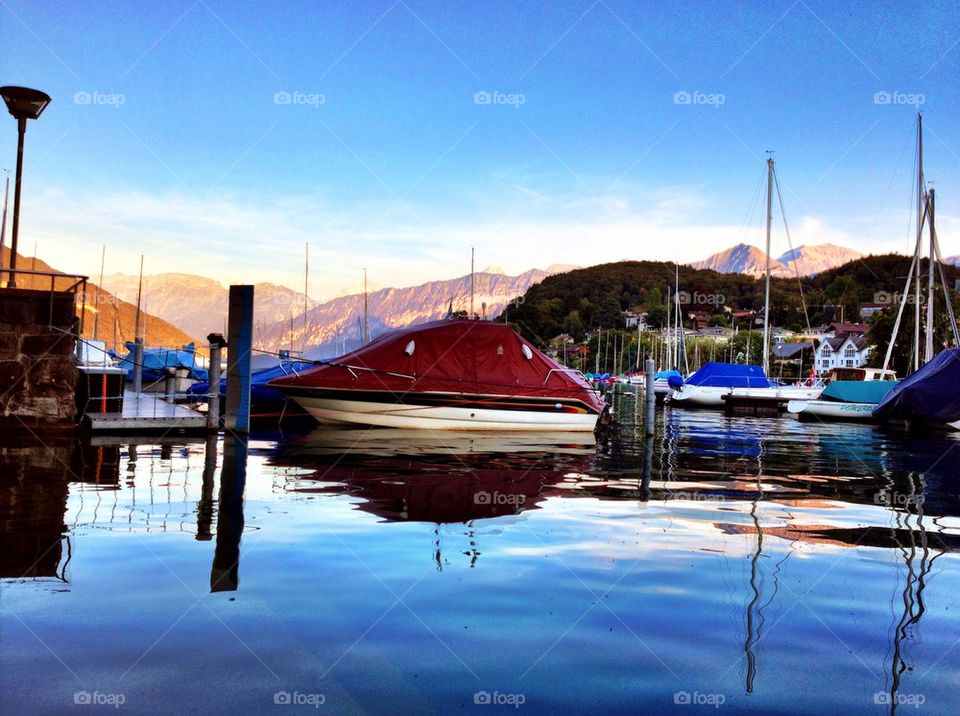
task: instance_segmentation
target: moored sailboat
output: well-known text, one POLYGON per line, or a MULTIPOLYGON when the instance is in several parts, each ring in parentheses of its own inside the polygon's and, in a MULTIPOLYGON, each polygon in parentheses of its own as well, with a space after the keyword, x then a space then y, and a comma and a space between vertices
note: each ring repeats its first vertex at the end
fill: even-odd
POLYGON ((772 200, 775 178, 773 158, 767 158, 766 233, 766 262, 762 366, 710 362, 685 381, 675 381, 670 397, 671 403, 687 406, 724 409, 730 412, 750 412, 779 413, 790 400, 815 400, 824 389, 819 381, 797 384, 783 384, 769 378, 769 366, 771 327, 770 322, 770 307, 772 200))

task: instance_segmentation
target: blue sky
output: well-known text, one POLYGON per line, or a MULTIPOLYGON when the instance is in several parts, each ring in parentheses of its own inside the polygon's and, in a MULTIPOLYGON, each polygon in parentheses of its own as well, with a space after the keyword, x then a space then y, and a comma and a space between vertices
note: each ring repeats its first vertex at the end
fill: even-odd
MULTIPOLYGON (((55 101, 28 129, 21 246, 67 271, 97 273, 101 243, 107 246, 108 272, 133 272, 143 251, 148 273, 179 270, 231 281, 271 281, 299 286, 305 241, 311 243, 313 295, 323 298, 355 288, 365 265, 375 285, 404 285, 466 273, 472 244, 479 262, 515 272, 556 263, 586 264, 628 258, 692 261, 742 240, 759 244, 763 220, 753 202, 768 149, 774 150, 794 243, 837 242, 869 253, 907 248, 915 111, 924 110, 927 176, 937 190, 941 240, 946 254, 959 254, 960 106, 956 77, 960 68, 960 12, 952 3, 897 3, 892 7, 818 1, 750 3, 639 3, 626 1, 429 3, 418 0, 265 4, 212 0, 151 3, 1 1, 2 82, 45 89, 55 101)), ((11 118, 0 136, 0 167, 14 167, 16 128, 11 118)), ((774 237, 776 255, 788 249, 782 229, 774 237)))

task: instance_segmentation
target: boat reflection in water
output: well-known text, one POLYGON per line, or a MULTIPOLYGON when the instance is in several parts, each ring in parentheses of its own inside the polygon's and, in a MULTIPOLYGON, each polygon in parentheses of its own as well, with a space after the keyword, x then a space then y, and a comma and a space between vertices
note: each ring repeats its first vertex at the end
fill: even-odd
POLYGON ((473 522, 534 511, 556 485, 589 469, 595 456, 595 438, 591 433, 489 432, 457 432, 439 433, 421 430, 320 428, 295 440, 279 442, 268 463, 277 468, 297 468, 294 475, 277 477, 280 491, 305 495, 347 495, 357 499, 356 507, 390 522, 426 522, 435 524, 435 563, 442 570, 441 525, 466 524, 472 567, 479 556, 473 522))

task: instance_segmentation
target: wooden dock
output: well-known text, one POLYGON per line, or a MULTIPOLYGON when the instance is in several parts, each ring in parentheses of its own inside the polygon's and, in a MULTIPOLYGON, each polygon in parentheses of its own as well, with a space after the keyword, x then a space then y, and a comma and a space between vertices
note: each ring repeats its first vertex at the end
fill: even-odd
POLYGON ((725 406, 725 416, 730 417, 777 417, 786 412, 787 399, 782 397, 762 397, 750 395, 739 395, 732 393, 722 396, 725 406))
POLYGON ((93 433, 106 434, 192 434, 203 433, 206 429, 206 419, 204 415, 187 407, 166 401, 162 395, 153 393, 142 393, 138 395, 132 391, 125 390, 122 412, 89 414, 84 417, 84 426, 93 433))

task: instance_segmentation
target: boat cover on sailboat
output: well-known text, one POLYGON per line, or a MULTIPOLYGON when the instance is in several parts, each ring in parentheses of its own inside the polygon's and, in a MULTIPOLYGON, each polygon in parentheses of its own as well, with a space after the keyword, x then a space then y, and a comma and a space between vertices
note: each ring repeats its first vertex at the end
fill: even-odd
POLYGON ((960 421, 960 348, 945 349, 919 370, 904 380, 890 391, 874 412, 875 416, 885 418, 922 419, 949 422, 960 421))
POLYGON ((421 393, 477 394, 503 396, 577 400, 599 413, 604 410, 604 403, 580 374, 564 368, 538 350, 507 325, 488 321, 444 320, 420 325, 386 334, 360 349, 336 359, 334 364, 321 366, 296 376, 288 376, 271 381, 270 386, 285 389, 315 389, 360 392, 386 392, 396 397, 421 393))
MULTIPOLYGON (((755 365, 743 365, 718 362, 708 362, 683 382, 688 385, 708 387, 729 388, 762 388, 775 387, 775 384, 766 377, 761 366, 755 365)), ((671 388, 676 380, 671 379, 671 388)))
MULTIPOLYGON (((143 353, 143 380, 147 382, 155 382, 163 379, 165 368, 171 367, 176 368, 181 367, 188 368, 190 372, 189 377, 195 380, 208 380, 208 372, 196 364, 195 343, 189 343, 181 349, 169 349, 163 348, 145 349, 143 353)), ((126 371, 128 380, 133 380, 135 347, 133 342, 128 341, 124 344, 128 350, 128 354, 118 361, 118 366, 126 371)))
POLYGON ((830 382, 820 396, 820 400, 835 402, 842 402, 862 404, 875 404, 880 403, 893 387, 897 385, 897 381, 865 381, 842 380, 830 382))

